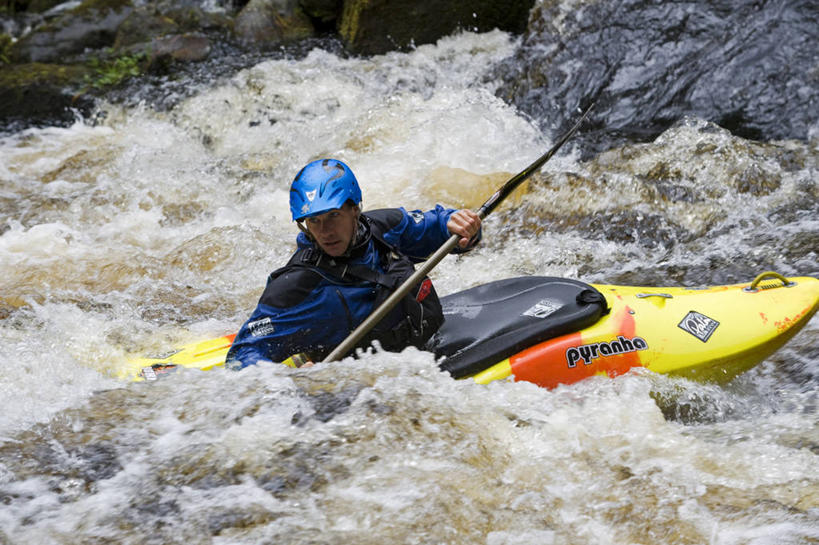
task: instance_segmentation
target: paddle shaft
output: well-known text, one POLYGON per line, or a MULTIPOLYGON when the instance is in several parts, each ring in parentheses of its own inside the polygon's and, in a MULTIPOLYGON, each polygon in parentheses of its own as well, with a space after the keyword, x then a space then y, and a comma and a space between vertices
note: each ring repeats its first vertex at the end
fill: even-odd
MULTIPOLYGON (((399 287, 366 319, 340 344, 322 361, 326 362, 337 361, 350 351, 366 334, 386 316, 399 301, 405 297, 412 287, 420 283, 437 264, 454 249, 461 237, 454 233, 434 254, 421 264, 411 276, 399 287)), ((478 216, 483 219, 487 216, 510 194, 522 183, 532 175, 556 153, 575 133, 586 118, 594 104, 592 103, 583 113, 578 121, 544 154, 522 171, 509 180, 482 205, 477 212, 478 216)))

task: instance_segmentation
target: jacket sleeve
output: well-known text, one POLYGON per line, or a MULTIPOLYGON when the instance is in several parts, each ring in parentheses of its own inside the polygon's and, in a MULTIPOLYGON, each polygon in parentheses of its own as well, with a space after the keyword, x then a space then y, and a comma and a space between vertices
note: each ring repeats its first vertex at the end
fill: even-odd
POLYGON ((259 304, 246 322, 240 329, 226 357, 226 367, 233 369, 241 369, 251 365, 255 365, 260 361, 266 361, 281 362, 289 356, 287 347, 292 343, 292 338, 297 334, 298 328, 285 328, 280 319, 285 310, 259 304))
MULTIPOLYGON (((385 226, 384 239, 395 246, 403 253, 416 262, 422 261, 427 258, 445 243, 451 235, 446 227, 450 217, 457 210, 444 208, 440 205, 436 205, 435 209, 424 212, 417 210, 408 212, 403 208, 394 209, 390 211, 377 211, 370 213, 375 219, 382 216, 387 223, 385 226)), ((460 253, 470 250, 481 238, 480 231, 474 241, 466 248, 455 247, 452 253, 460 253)))
POLYGON ((240 369, 264 360, 280 362, 295 354, 302 352, 321 353, 330 350, 343 339, 350 325, 344 321, 353 321, 349 311, 345 306, 346 302, 333 286, 322 286, 317 275, 300 271, 291 271, 271 279, 251 316, 240 329, 227 355, 226 364, 229 368, 240 369))
POLYGON ((339 308, 339 302, 333 300, 332 291, 322 290, 300 304, 289 308, 278 308, 259 303, 247 322, 241 327, 227 355, 226 364, 230 369, 239 369, 265 361, 281 362, 293 355, 302 352, 320 355, 330 350, 343 339, 348 330, 342 320, 332 319, 333 316, 344 315, 344 310, 339 308))

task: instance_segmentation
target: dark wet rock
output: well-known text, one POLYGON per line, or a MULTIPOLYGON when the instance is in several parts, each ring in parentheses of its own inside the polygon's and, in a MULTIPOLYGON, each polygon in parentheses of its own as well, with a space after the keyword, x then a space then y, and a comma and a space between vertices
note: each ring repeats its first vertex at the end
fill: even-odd
POLYGON ((92 71, 84 66, 31 63, 27 64, 5 66, 0 72, 0 119, 10 127, 18 123, 29 124, 36 124, 55 121, 72 122, 76 116, 75 112, 88 114, 93 106, 93 98, 76 94, 80 89, 81 83, 92 71))
POLYGON ((211 45, 209 39, 203 35, 187 34, 185 35, 179 35, 167 36, 153 40, 151 43, 151 50, 154 57, 160 57, 167 56, 175 60, 186 61, 200 61, 206 59, 211 50, 211 45))
POLYGON ((736 177, 735 182, 737 191, 741 193, 748 193, 757 196, 768 195, 780 187, 782 181, 777 177, 773 177, 760 169, 758 165, 752 164, 745 169, 736 177))
POLYGON ((171 71, 167 64, 172 61, 197 62, 205 60, 213 50, 214 39, 218 40, 227 31, 232 28, 232 21, 223 15, 206 13, 196 6, 189 7, 169 5, 161 10, 155 5, 138 8, 119 26, 114 47, 118 53, 143 56, 148 59, 146 71, 163 73, 171 71))
POLYGON ((28 12, 41 13, 46 12, 64 3, 66 0, 31 0, 28 4, 26 9, 28 12))
POLYGON ((310 419, 315 419, 321 422, 328 422, 336 416, 347 412, 364 386, 360 384, 356 384, 345 388, 338 392, 333 392, 320 390, 311 394, 307 398, 315 411, 312 415, 306 416, 300 413, 293 416, 292 423, 299 426, 305 425, 310 419))
POLYGON ((212 12, 203 10, 200 4, 183 1, 170 0, 163 2, 158 2, 155 6, 155 12, 171 19, 177 24, 182 32, 209 32, 214 31, 221 32, 231 30, 233 26, 233 13, 223 12, 212 12))
POLYGON ((638 244, 650 248, 654 248, 661 245, 667 248, 672 247, 680 240, 685 240, 691 236, 683 229, 670 223, 662 214, 649 214, 636 210, 628 210, 624 209, 619 211, 596 214, 582 217, 571 227, 587 234, 591 238, 625 244, 638 244))
POLYGON ((133 10, 130 0, 85 0, 82 4, 40 27, 20 39, 11 50, 14 62, 66 62, 66 57, 83 53, 87 49, 98 49, 110 46, 114 43, 118 27, 129 15, 133 10))
POLYGON ((47 16, 53 16, 63 12, 73 9, 82 3, 82 0, 31 0, 28 6, 28 12, 44 13, 47 16))
POLYGON ((274 44, 302 39, 314 35, 314 29, 310 20, 301 9, 297 0, 251 0, 236 17, 234 30, 237 36, 245 42, 261 45, 274 44))
POLYGON ((447 0, 433 3, 419 2, 415 0, 385 0, 377 2, 369 0, 345 0, 338 30, 349 49, 357 53, 368 54, 378 54, 397 49, 407 49, 417 45, 431 43, 460 29, 486 31, 497 28, 515 33, 524 32, 534 0, 515 0, 508 2, 498 2, 494 0, 447 0))
POLYGON ((652 391, 651 395, 666 420, 678 422, 689 425, 698 424, 710 424, 722 422, 753 410, 751 401, 732 396, 721 389, 713 388, 691 387, 689 383, 681 382, 652 391))
POLYGON ((129 55, 137 55, 147 59, 146 70, 164 72, 168 71, 168 63, 173 61, 194 62, 205 60, 212 51, 212 45, 210 40, 206 35, 197 34, 174 34, 154 38, 149 41, 132 45, 121 50, 122 53, 129 55))
POLYGON ((142 7, 136 9, 124 19, 117 29, 116 37, 113 45, 115 49, 120 49, 137 44, 149 42, 153 39, 178 33, 180 29, 179 25, 171 18, 165 15, 146 8, 142 7))
POLYGON ((637 175, 642 181, 655 187, 658 196, 661 200, 674 203, 679 202, 696 202, 702 200, 692 188, 683 183, 684 176, 679 169, 670 167, 666 162, 660 162, 652 167, 643 175, 637 175))
POLYGON ((299 0, 299 5, 305 14, 312 19, 314 25, 318 29, 331 30, 335 29, 336 22, 342 8, 343 0, 299 0))
POLYGON ((819 36, 819 10, 812 0, 758 2, 754 0, 715 0, 675 3, 627 0, 623 2, 592 2, 566 13, 564 2, 545 1, 535 8, 521 48, 499 71, 504 83, 497 93, 542 123, 544 129, 556 131, 570 122, 574 110, 599 95, 599 100, 583 133, 586 155, 629 141, 649 141, 687 114, 714 122, 742 137, 765 140, 806 137, 819 118, 819 82, 815 64, 816 46, 819 36))
POLYGON ((610 211, 566 214, 558 210, 553 211, 542 208, 534 208, 524 205, 515 212, 510 223, 518 226, 518 231, 528 235, 535 236, 546 231, 562 233, 579 232, 587 239, 613 242, 619 244, 634 244, 648 249, 663 248, 671 248, 680 243, 691 239, 693 235, 683 227, 672 223, 662 214, 642 211, 625 207, 617 207, 610 211))
POLYGON ((31 471, 36 471, 46 477, 52 490, 59 493, 63 502, 74 501, 95 490, 98 482, 113 477, 122 470, 117 449, 114 445, 104 441, 96 441, 83 444, 78 444, 71 440, 61 441, 53 441, 47 444, 39 439, 35 444, 26 447, 25 458, 13 459, 5 456, 4 460, 18 464, 17 468, 22 476, 31 471))
POLYGON ((274 521, 283 515, 266 510, 258 506, 248 506, 243 508, 233 508, 221 510, 211 514, 207 518, 207 529, 211 535, 217 536, 224 532, 236 529, 244 529, 269 525, 274 521))
POLYGON ((147 515, 152 515, 158 518, 166 518, 177 517, 181 515, 181 510, 178 504, 175 500, 164 500, 155 495, 150 495, 146 497, 135 498, 134 506, 138 512, 147 515))
POLYGON ((122 468, 118 458, 118 452, 115 446, 102 442, 98 442, 84 445, 75 452, 71 452, 73 459, 79 461, 76 465, 75 470, 78 476, 87 481, 92 482, 110 478, 119 472, 122 468))

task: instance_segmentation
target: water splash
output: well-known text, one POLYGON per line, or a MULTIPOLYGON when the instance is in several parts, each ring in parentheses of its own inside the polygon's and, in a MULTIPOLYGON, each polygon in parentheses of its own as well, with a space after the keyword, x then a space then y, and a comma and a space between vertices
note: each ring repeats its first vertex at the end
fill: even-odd
MULTIPOLYGON (((496 97, 491 65, 507 61, 517 44, 504 33, 462 34, 408 53, 353 60, 317 50, 302 59, 267 60, 168 109, 110 105, 103 125, 31 130, 0 139, 0 407, 0 542, 118 543, 400 542, 501 543, 695 543, 802 542, 816 538, 815 499, 819 477, 815 452, 816 320, 767 363, 724 388, 637 373, 613 380, 596 378, 549 392, 526 383, 471 384, 440 373, 430 355, 411 350, 302 370, 269 365, 240 372, 181 372, 150 385, 112 380, 127 352, 157 353, 189 341, 235 331, 255 303, 267 274, 290 256, 296 231, 287 214, 286 185, 302 163, 318 155, 334 154, 352 163, 365 190, 365 206, 481 203, 492 187, 539 156, 549 143, 531 121, 496 97)), ((448 258, 433 274, 442 294, 515 274, 568 275, 588 280, 694 284, 749 279, 762 268, 816 275, 816 148, 799 142, 751 143, 693 118, 648 144, 623 146, 586 162, 578 149, 554 159, 517 200, 488 218, 484 244, 470 255, 448 258)))

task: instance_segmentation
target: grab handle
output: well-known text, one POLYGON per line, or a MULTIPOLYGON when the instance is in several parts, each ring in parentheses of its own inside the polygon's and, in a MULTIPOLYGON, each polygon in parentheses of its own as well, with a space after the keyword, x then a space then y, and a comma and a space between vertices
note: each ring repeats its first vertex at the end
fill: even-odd
POLYGON ((747 288, 743 288, 743 291, 750 292, 758 292, 758 285, 760 289, 770 289, 778 287, 789 287, 795 285, 795 283, 790 281, 782 275, 773 271, 766 271, 758 275, 747 288), (760 284, 763 280, 771 278, 782 281, 782 286, 772 285, 764 285, 760 286, 760 284))
POLYGON ((636 294, 637 299, 638 298, 658 297, 662 298, 671 299, 674 297, 672 295, 665 293, 640 293, 636 294))

